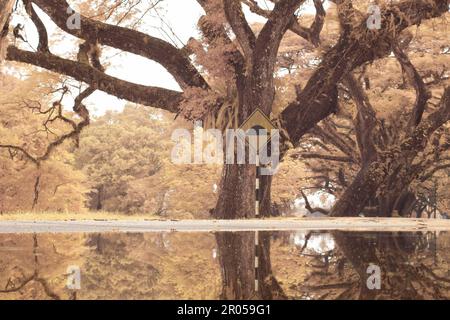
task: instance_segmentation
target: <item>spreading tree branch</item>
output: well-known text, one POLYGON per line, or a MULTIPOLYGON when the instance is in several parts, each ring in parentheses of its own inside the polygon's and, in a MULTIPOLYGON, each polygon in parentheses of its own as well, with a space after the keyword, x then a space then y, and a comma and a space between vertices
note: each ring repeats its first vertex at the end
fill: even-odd
POLYGON ((79 38, 109 46, 128 52, 139 55, 159 63, 169 71, 182 88, 191 87, 200 87, 205 89, 209 87, 205 80, 195 68, 187 56, 182 50, 177 48, 165 41, 134 30, 104 23, 80 15, 81 29, 69 28, 67 23, 74 15, 79 13, 74 10, 69 11, 70 5, 64 0, 33 0, 34 3, 48 15, 56 25, 64 31, 79 38))
MULTIPOLYGON (((407 138, 403 139, 399 145, 394 145, 386 151, 379 154, 378 160, 373 162, 367 167, 360 170, 351 184, 335 204, 330 213, 331 216, 356 216, 362 211, 369 199, 373 198, 382 184, 396 176, 405 165, 409 165, 419 152, 424 150, 431 135, 446 122, 450 120, 450 87, 447 87, 441 99, 438 109, 421 122, 407 138)), ((408 185, 416 177, 410 174, 396 179, 403 186, 408 185)), ((408 168, 413 172, 417 170, 415 170, 408 168)))
POLYGON ((39 41, 37 50, 44 53, 50 53, 49 47, 48 44, 48 36, 46 28, 44 24, 34 9, 32 3, 34 2, 31 0, 23 0, 26 12, 27 12, 35 26, 38 32, 39 37, 39 41))
MULTIPOLYGON (((268 19, 260 32, 256 41, 251 68, 248 72, 250 76, 247 78, 251 80, 251 87, 255 89, 249 91, 246 98, 250 101, 261 101, 261 110, 267 114, 270 114, 275 93, 273 81, 273 76, 276 63, 276 59, 281 41, 291 22, 295 18, 294 13, 305 0, 282 0, 277 2, 268 19)), ((246 117, 248 109, 241 114, 246 117)))
MULTIPOLYGON (((424 20, 440 16, 448 11, 448 0, 404 0, 404 1, 385 6, 381 11, 381 18, 384 24, 380 30, 368 30, 365 18, 348 32, 343 33, 335 46, 326 53, 317 69, 310 78, 308 82, 295 101, 291 102, 281 113, 280 120, 285 132, 281 135, 283 139, 288 139, 294 146, 298 145, 300 138, 320 121, 336 111, 337 103, 337 93, 336 84, 340 82, 345 75, 367 62, 382 58, 390 54, 393 42, 398 34, 408 27, 414 25, 418 25, 424 20)), ((284 154, 289 145, 284 143, 280 154, 284 154)))
POLYGON ((178 112, 178 106, 182 99, 182 93, 167 89, 135 84, 110 76, 94 68, 87 64, 81 63, 66 59, 61 58, 51 54, 46 54, 39 52, 24 51, 13 46, 8 47, 7 59, 11 60, 35 65, 49 70, 55 72, 69 76, 75 79, 86 83, 92 87, 110 94, 122 99, 125 99, 129 101, 163 109, 172 112, 178 112))
MULTIPOLYGON (((28 151, 21 147, 7 144, 0 144, 0 149, 16 150, 20 152, 29 160, 39 167, 41 163, 47 160, 56 149, 59 146, 67 140, 72 139, 78 144, 80 132, 90 123, 89 113, 86 107, 82 103, 82 101, 94 92, 96 88, 90 87, 79 94, 74 103, 73 110, 82 120, 78 123, 75 122, 64 117, 62 114, 60 102, 55 102, 54 106, 58 109, 58 113, 55 119, 60 119, 63 121, 71 123, 72 127, 71 131, 60 136, 49 144, 43 154, 39 156, 33 156, 28 151)), ((33 207, 36 205, 39 194, 38 190, 40 177, 37 177, 35 185, 35 197, 33 203, 33 207)))
MULTIPOLYGON (((289 26, 289 30, 293 32, 306 40, 310 42, 317 47, 320 43, 320 34, 322 30, 324 24, 326 13, 323 6, 322 0, 314 0, 314 4, 316 9, 316 13, 315 18, 313 22, 309 28, 303 26, 296 20, 298 19, 293 19, 289 26)), ((246 0, 242 1, 247 5, 252 12, 266 18, 269 18, 271 14, 271 10, 266 10, 261 8, 255 0, 246 0)))

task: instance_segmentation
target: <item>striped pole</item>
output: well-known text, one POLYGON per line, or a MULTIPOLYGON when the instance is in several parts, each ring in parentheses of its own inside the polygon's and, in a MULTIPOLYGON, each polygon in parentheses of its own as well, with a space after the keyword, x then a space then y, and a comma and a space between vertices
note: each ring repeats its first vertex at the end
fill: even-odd
POLYGON ((255 271, 255 292, 258 292, 259 288, 258 277, 259 259, 259 249, 258 251, 259 245, 259 231, 255 231, 255 259, 254 263, 255 271))
MULTIPOLYGON (((255 194, 255 216, 258 217, 260 212, 260 204, 262 199, 260 198, 262 193, 261 191, 260 193, 260 166, 259 155, 257 152, 255 161, 256 167, 256 171, 255 194)), ((258 292, 259 288, 258 278, 259 258, 259 234, 257 230, 255 233, 255 258, 254 262, 255 274, 255 292, 258 292)))
POLYGON ((256 167, 256 173, 255 192, 255 216, 258 217, 260 212, 260 193, 261 195, 260 188, 260 165, 259 156, 257 152, 255 161, 256 167))

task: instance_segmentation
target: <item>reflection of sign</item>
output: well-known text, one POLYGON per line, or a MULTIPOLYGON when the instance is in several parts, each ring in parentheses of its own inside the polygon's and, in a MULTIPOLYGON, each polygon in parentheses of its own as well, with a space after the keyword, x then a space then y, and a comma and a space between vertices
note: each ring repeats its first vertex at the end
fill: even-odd
MULTIPOLYGON (((244 122, 241 126, 240 129, 244 131, 247 136, 256 135, 259 137, 261 133, 260 130, 264 130, 267 134, 267 138, 263 144, 258 143, 254 148, 259 151, 265 147, 270 140, 273 135, 276 128, 274 124, 270 120, 258 107, 244 122)), ((253 147, 252 143, 248 144, 253 147)))

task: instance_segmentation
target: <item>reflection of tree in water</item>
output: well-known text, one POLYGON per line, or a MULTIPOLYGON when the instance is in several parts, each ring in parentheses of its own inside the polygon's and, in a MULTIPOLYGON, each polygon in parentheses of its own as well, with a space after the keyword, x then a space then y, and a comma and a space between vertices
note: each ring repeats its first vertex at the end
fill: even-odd
POLYGON ((306 290, 313 298, 334 299, 448 299, 450 295, 450 278, 448 278, 448 259, 445 255, 448 250, 448 245, 437 246, 435 234, 409 233, 366 233, 334 232, 333 236, 338 249, 317 255, 313 258, 324 263, 313 266, 313 271, 305 284, 299 286, 299 290, 306 290), (366 282, 369 276, 367 269, 370 264, 378 265, 381 270, 381 290, 369 289, 366 282))
POLYGON ((272 272, 270 257, 270 238, 271 236, 269 232, 237 232, 233 233, 229 232, 224 232, 216 234, 220 264, 222 269, 222 278, 223 288, 221 296, 222 299, 286 299, 286 296, 272 272), (255 252, 258 257, 258 266, 257 271, 255 271, 255 252), (255 279, 258 279, 258 291, 255 290, 255 279), (258 236, 258 246, 255 247, 255 236, 258 236))
MULTIPOLYGON (((31 264, 33 270, 32 274, 26 275, 27 272, 23 270, 21 266, 16 266, 15 269, 19 272, 20 276, 18 277, 13 276, 9 276, 4 289, 0 289, 0 294, 20 293, 22 296, 24 289, 34 283, 41 285, 36 290, 32 291, 34 295, 33 298, 36 298, 38 296, 42 296, 48 299, 60 300, 61 298, 50 286, 47 279, 41 275, 41 269, 39 257, 39 247, 38 238, 37 234, 33 234, 32 259, 33 260, 31 264)), ((75 299, 75 295, 70 294, 69 299, 75 299)))
POLYGON ((0 269, 5 270, 0 275, 0 296, 4 298, 65 299, 75 299, 76 295, 65 288, 67 278, 64 273, 68 265, 78 264, 82 271, 82 289, 78 293, 80 298, 140 299, 171 298, 278 299, 450 299, 450 234, 419 233, 339 232, 327 233, 314 231, 306 234, 281 232, 228 232, 215 234, 215 238, 209 234, 89 234, 76 237, 47 235, 16 236, 8 240, 3 237, 9 255, 0 255, 0 269), (369 290, 366 283, 369 276, 367 269, 373 263, 381 268, 381 290, 369 290), (214 255, 216 248, 221 268, 221 276, 214 255), (258 266, 255 271, 255 256, 258 256, 258 266), (255 238, 258 233, 258 245, 255 249, 255 238), (80 242, 72 249, 75 240, 80 242), (256 291, 255 278, 259 285, 256 291))
POLYGON ((215 246, 214 235, 203 233, 100 233, 87 235, 85 244, 90 248, 83 261, 83 279, 82 294, 84 299, 96 299, 100 298, 119 299, 213 299, 218 297, 220 285, 220 273, 217 267, 217 263, 211 253, 215 246))
MULTIPOLYGON (((142 246, 145 248, 147 240, 142 233, 129 233, 125 234, 117 233, 105 234, 97 233, 95 234, 88 234, 85 244, 91 249, 91 253, 87 255, 83 265, 83 293, 86 298, 100 298, 107 297, 110 299, 128 299, 132 298, 143 299, 153 299, 157 297, 157 293, 154 287, 160 276, 159 270, 152 264, 133 255, 133 251, 138 251, 142 246)), ((161 247, 156 243, 150 243, 156 247, 161 247)))

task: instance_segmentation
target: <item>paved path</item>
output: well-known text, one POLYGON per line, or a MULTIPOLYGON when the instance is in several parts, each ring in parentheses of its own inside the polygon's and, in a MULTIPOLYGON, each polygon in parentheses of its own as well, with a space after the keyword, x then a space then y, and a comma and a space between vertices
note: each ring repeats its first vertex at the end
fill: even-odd
POLYGON ((130 221, 117 220, 73 221, 0 221, 0 233, 38 233, 115 232, 169 232, 173 231, 188 232, 240 231, 301 230, 335 230, 360 231, 450 231, 450 220, 422 219, 392 218, 311 218, 284 219, 267 219, 261 220, 257 219, 245 220, 166 220, 130 221))

